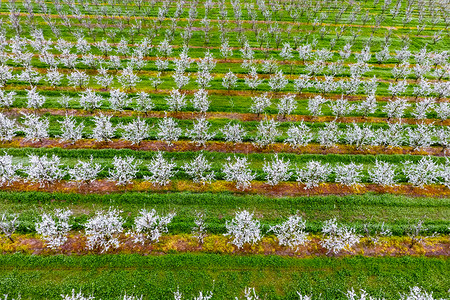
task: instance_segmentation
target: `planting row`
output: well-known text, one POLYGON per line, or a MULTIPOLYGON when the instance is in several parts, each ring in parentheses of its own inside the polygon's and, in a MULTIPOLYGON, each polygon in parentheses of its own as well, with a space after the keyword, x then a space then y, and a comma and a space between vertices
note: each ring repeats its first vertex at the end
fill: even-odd
MULTIPOLYGON (((131 225, 126 226, 130 229, 125 232, 124 226, 125 220, 120 214, 121 210, 110 208, 106 211, 98 211, 84 223, 76 222, 77 229, 85 228, 86 246, 87 250, 93 250, 102 253, 119 247, 123 243, 127 243, 123 239, 123 234, 136 244, 145 245, 158 243, 162 235, 169 232, 168 225, 176 214, 158 215, 155 209, 149 210, 141 209, 131 225)), ((264 235, 275 234, 279 245, 297 251, 300 247, 318 238, 309 235, 306 229, 306 221, 299 215, 290 216, 283 223, 268 227, 261 224, 259 220, 254 218, 253 213, 244 210, 236 212, 233 219, 225 223, 225 231, 224 235, 229 237, 228 243, 232 244, 238 249, 242 249, 247 245, 259 243, 264 235)), ((362 231, 364 235, 358 234, 355 228, 344 225, 338 224, 336 219, 331 219, 324 222, 321 227, 322 238, 315 242, 329 253, 338 254, 344 251, 351 252, 353 246, 361 242, 361 238, 365 236, 365 243, 372 245, 379 245, 388 241, 382 237, 387 237, 393 234, 384 223, 379 226, 364 224, 362 231)), ((68 221, 73 212, 68 209, 56 209, 51 213, 43 213, 33 225, 37 234, 39 234, 45 242, 47 247, 54 250, 61 249, 67 243, 69 233, 73 228, 73 221, 68 221)), ((417 244, 425 245, 427 229, 421 220, 416 224, 408 226, 403 233, 408 236, 407 242, 410 249, 417 244)), ((0 221, 0 227, 5 237, 14 243, 15 236, 14 234, 20 223, 18 215, 2 214, 0 221)), ((204 218, 204 214, 200 212, 194 220, 195 225, 192 229, 191 235, 201 246, 210 234, 207 223, 204 218)), ((434 232, 433 237, 438 233, 434 232)))
POLYGON ((64 142, 74 143, 85 138, 91 138, 100 143, 108 142, 120 136, 122 140, 129 141, 134 145, 138 145, 145 140, 154 139, 165 142, 170 146, 176 141, 186 139, 198 146, 205 146, 208 141, 220 140, 235 144, 250 141, 259 149, 278 142, 283 142, 294 149, 316 143, 325 148, 333 147, 339 144, 354 145, 359 151, 372 146, 395 147, 410 146, 417 150, 423 150, 433 145, 442 147, 445 151, 450 145, 450 129, 446 127, 428 125, 424 123, 414 126, 403 126, 401 122, 389 123, 385 126, 359 125, 355 123, 351 125, 340 125, 335 121, 319 125, 315 124, 309 125, 303 122, 291 124, 284 134, 282 127, 286 128, 289 123, 281 123, 272 119, 265 118, 258 123, 231 121, 221 128, 219 127, 223 122, 216 120, 210 122, 202 116, 193 121, 181 121, 188 127, 183 130, 179 125, 179 121, 171 117, 167 117, 155 119, 142 119, 138 117, 127 123, 118 122, 109 115, 100 114, 91 118, 77 118, 70 116, 56 119, 52 117, 52 125, 49 118, 32 113, 23 115, 21 124, 0 112, 0 141, 10 141, 18 135, 24 135, 24 141, 38 142, 53 136, 64 142))
MULTIPOLYGON (((432 157, 422 157, 419 161, 413 162, 408 160, 404 161, 402 166, 383 161, 376 160, 373 166, 369 166, 366 172, 364 165, 351 162, 349 164, 339 163, 332 165, 315 160, 310 160, 302 164, 300 168, 293 165, 289 160, 275 154, 270 161, 264 160, 264 164, 258 177, 264 178, 269 185, 274 186, 284 181, 289 181, 295 175, 297 181, 307 189, 317 187, 322 183, 333 181, 345 186, 357 186, 364 182, 370 182, 387 187, 395 186, 401 177, 410 183, 423 189, 425 185, 434 184, 443 184, 450 188, 450 163, 448 159, 444 165, 437 163, 432 157)), ((165 158, 163 152, 157 151, 147 166, 147 170, 141 170, 142 161, 132 156, 113 156, 112 167, 108 168, 107 177, 117 185, 131 184, 138 176, 156 186, 167 186, 180 169, 196 183, 204 184, 220 179, 236 183, 236 188, 244 190, 250 188, 257 175, 246 156, 227 156, 225 163, 212 169, 212 163, 201 153, 183 165, 179 169, 174 161, 165 158)), ((20 163, 13 163, 13 157, 5 153, 0 159, 0 179, 2 185, 8 185, 21 179, 21 175, 25 177, 27 182, 37 183, 41 186, 45 186, 66 178, 71 181, 86 185, 105 175, 105 173, 100 174, 104 167, 95 161, 91 155, 91 160, 80 160, 71 168, 65 168, 57 154, 50 157, 30 154, 28 163, 24 166, 20 163)))

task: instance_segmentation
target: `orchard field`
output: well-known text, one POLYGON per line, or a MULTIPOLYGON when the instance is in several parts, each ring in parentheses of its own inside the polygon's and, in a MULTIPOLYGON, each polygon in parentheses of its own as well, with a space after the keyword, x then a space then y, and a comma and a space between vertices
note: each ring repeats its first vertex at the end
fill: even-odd
POLYGON ((0 216, 0 294, 6 299, 177 299, 259 299, 402 299, 415 300, 450 299, 450 42, 450 0, 322 0, 106 0, 11 0, 0 3, 0 216))

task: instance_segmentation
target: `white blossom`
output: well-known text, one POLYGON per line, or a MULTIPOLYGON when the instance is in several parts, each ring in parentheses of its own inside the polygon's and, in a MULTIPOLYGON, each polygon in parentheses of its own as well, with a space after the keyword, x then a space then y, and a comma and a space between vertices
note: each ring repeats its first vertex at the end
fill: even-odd
POLYGON ((307 162, 307 164, 302 168, 297 170, 297 181, 305 185, 304 189, 308 189, 319 186, 319 184, 327 181, 328 177, 332 171, 328 163, 323 164, 319 161, 312 160, 307 162))
POLYGON ((141 81, 141 79, 134 73, 132 68, 128 67, 124 69, 123 69, 121 73, 117 78, 117 79, 122 86, 123 87, 126 89, 130 89, 135 86, 136 86, 137 83, 141 81))
POLYGON ((203 117, 196 119, 193 123, 193 128, 191 129, 187 129, 186 131, 186 135, 194 142, 199 146, 204 146, 206 142, 214 137, 216 133, 214 132, 209 132, 211 125, 204 117, 203 117))
POLYGON ((158 131, 157 135, 160 140, 168 142, 169 146, 170 144, 171 146, 173 141, 178 141, 178 139, 182 133, 182 129, 178 127, 177 123, 173 118, 165 116, 165 117, 159 120, 158 125, 158 131))
POLYGON ((153 243, 158 242, 163 233, 168 233, 168 229, 167 226, 172 220, 176 213, 170 213, 165 216, 157 214, 155 209, 148 211, 145 209, 141 209, 138 216, 134 219, 134 223, 133 231, 128 233, 128 235, 132 236, 135 243, 141 243, 143 246, 147 240, 153 243))
POLYGON ((113 168, 109 170, 109 175, 108 179, 116 182, 116 185, 125 185, 131 183, 134 178, 139 170, 139 166, 141 165, 142 161, 136 159, 132 156, 127 156, 123 158, 122 157, 114 156, 113 161, 113 168))
POLYGON ((95 109, 100 108, 103 98, 99 95, 98 95, 90 89, 86 89, 82 94, 81 92, 81 97, 79 101, 81 107, 86 110, 91 110, 95 109))
POLYGON ((186 96, 187 95, 180 93, 179 89, 172 89, 169 96, 164 99, 167 101, 167 105, 169 106, 169 110, 174 111, 181 111, 187 105, 186 96))
POLYGON ((171 161, 166 160, 163 156, 163 152, 158 151, 147 166, 149 171, 153 175, 149 176, 145 176, 144 179, 151 182, 156 185, 164 186, 170 183, 170 179, 178 172, 173 168, 177 165, 171 161))
POLYGON ((145 121, 140 119, 140 117, 138 117, 138 118, 127 124, 122 124, 118 126, 123 130, 122 137, 124 139, 132 142, 133 146, 135 144, 140 144, 141 141, 149 137, 149 130, 150 128, 145 121))
POLYGON ((14 101, 14 97, 16 94, 16 92, 12 91, 8 93, 7 93, 3 90, 0 89, 0 107, 4 107, 6 108, 10 107, 13 103, 14 101))
POLYGON ((91 154, 90 160, 86 161, 78 160, 77 164, 73 168, 69 168, 68 171, 71 180, 80 183, 92 183, 97 177, 100 172, 103 168, 100 164, 94 162, 92 155, 91 154))
POLYGON ((16 120, 7 118, 7 116, 0 112, 0 141, 11 141, 14 136, 16 136, 16 131, 20 131, 20 127, 17 125, 16 120))
POLYGON ((263 113, 265 109, 269 107, 271 104, 271 100, 267 93, 265 93, 260 96, 252 97, 252 104, 250 108, 250 111, 259 115, 259 114, 263 113))
POLYGON ((94 139, 98 142, 106 141, 110 141, 114 136, 116 130, 113 126, 111 122, 111 116, 106 116, 100 113, 100 115, 94 117, 95 126, 93 130, 92 137, 94 139))
POLYGON ((312 98, 310 98, 308 102, 308 106, 307 108, 311 115, 316 116, 322 115, 322 110, 321 112, 322 105, 329 101, 328 100, 319 95, 312 98))
POLYGON ((224 76, 222 80, 222 86, 228 90, 233 89, 236 85, 238 79, 236 75, 232 72, 229 70, 224 76))
POLYGON ((406 109, 411 105, 407 103, 407 99, 403 98, 397 98, 394 100, 389 100, 387 104, 385 106, 383 110, 387 115, 389 119, 394 118, 402 118, 405 110, 406 109))
POLYGON ((67 76, 68 81, 70 86, 82 88, 84 86, 88 85, 90 80, 90 78, 85 72, 81 71, 75 69, 75 70, 68 75, 67 76))
POLYGON ((368 170, 369 175, 372 182, 379 185, 387 186, 391 187, 396 185, 397 180, 395 179, 396 175, 396 169, 394 165, 387 162, 377 160, 375 161, 375 165, 368 170))
POLYGON ((288 137, 285 141, 285 143, 287 143, 292 147, 297 147, 304 146, 308 145, 313 138, 313 133, 312 135, 311 130, 302 120, 299 125, 291 125, 287 131, 287 135, 288 137))
POLYGON ((238 123, 234 125, 231 121, 220 130, 224 136, 226 142, 229 142, 238 143, 242 142, 244 137, 246 136, 246 132, 242 125, 238 123))
POLYGON ((192 100, 192 101, 194 108, 195 109, 203 113, 205 113, 208 109, 211 102, 208 98, 208 92, 206 91, 207 90, 201 89, 194 93, 194 97, 192 100))
POLYGON ((30 108, 36 109, 40 108, 44 104, 46 100, 44 96, 40 95, 36 90, 36 88, 35 86, 28 90, 27 91, 27 107, 30 108))
POLYGON ((270 119, 264 118, 266 119, 260 121, 257 127, 257 132, 255 137, 254 138, 254 144, 255 144, 259 147, 264 147, 275 142, 275 139, 280 135, 280 131, 276 128, 279 124, 280 123, 272 119, 270 119))
POLYGON ((42 117, 42 118, 37 115, 33 114, 23 114, 24 119, 23 123, 24 127, 22 129, 25 134, 25 140, 30 140, 34 142, 49 137, 48 133, 49 123, 49 119, 42 117))
POLYGON ((22 165, 21 163, 13 164, 13 158, 12 156, 7 154, 8 153, 4 153, 4 155, 0 156, 0 186, 5 186, 3 185, 9 186, 11 183, 20 179, 20 176, 16 174, 18 170, 22 169, 22 165))
POLYGON ((334 170, 336 177, 335 179, 336 183, 339 183, 343 185, 349 186, 353 186, 358 185, 361 181, 362 174, 361 173, 363 166, 360 164, 356 164, 352 162, 349 164, 344 164, 340 163, 335 166, 334 170))
POLYGON ((236 184, 236 188, 244 190, 251 186, 251 181, 255 179, 256 174, 252 172, 249 168, 250 163, 247 161, 247 157, 234 157, 234 162, 231 162, 229 156, 226 162, 223 167, 223 171, 225 174, 225 181, 234 181, 236 184))
POLYGON ((72 211, 68 209, 55 209, 54 213, 50 214, 44 213, 40 216, 41 220, 35 224, 36 230, 39 235, 42 235, 48 247, 52 249, 57 249, 64 245, 67 240, 67 235, 71 228, 68 222, 71 214, 72 216, 72 211))
POLYGON ((280 100, 280 101, 278 105, 278 111, 279 115, 285 116, 290 114, 295 110, 297 105, 297 101, 295 99, 295 95, 291 94, 290 94, 283 96, 280 100))
POLYGON ((124 107, 130 106, 131 100, 125 92, 121 91, 118 89, 112 89, 110 92, 110 96, 109 100, 111 108, 114 110, 122 111, 124 107))
POLYGON ((325 127, 319 130, 317 136, 318 141, 321 146, 326 147, 332 147, 336 145, 336 144, 339 140, 340 131, 336 123, 337 122, 331 122, 329 123, 325 123, 325 127))
POLYGON ((182 166, 182 167, 187 174, 192 177, 195 183, 201 183, 204 185, 206 182, 211 183, 215 178, 215 173, 211 169, 211 163, 203 156, 203 152, 198 155, 192 161, 182 166))
POLYGON ((263 170, 266 174, 267 183, 273 186, 278 184, 281 181, 288 181, 291 177, 293 173, 290 170, 290 162, 288 159, 286 162, 278 157, 278 153, 276 153, 270 163, 264 162, 263 170))
POLYGON ((409 160, 403 163, 403 172, 407 178, 409 182, 416 186, 423 188, 425 184, 426 185, 435 183, 438 179, 441 168, 438 164, 436 164, 432 158, 428 156, 429 157, 423 157, 416 163, 409 161, 409 160))
POLYGON ((36 155, 31 154, 29 157, 29 164, 23 168, 27 176, 27 180, 33 182, 38 182, 41 187, 47 184, 53 183, 54 181, 61 180, 64 176, 66 172, 61 168, 62 165, 60 161, 60 157, 53 155, 49 159, 46 154, 40 157, 36 155))
POLYGON ((270 77, 268 83, 271 89, 275 91, 279 91, 285 88, 288 83, 288 79, 284 76, 282 70, 278 70, 274 75, 270 77))
POLYGON ((298 246, 306 243, 308 239, 307 240, 308 235, 305 231, 306 225, 306 221, 302 217, 297 215, 294 215, 289 217, 286 221, 281 224, 276 225, 270 227, 269 231, 271 231, 277 236, 279 244, 283 246, 287 246, 294 249, 298 249, 298 246))
POLYGON ((253 214, 245 210, 240 211, 236 212, 235 217, 231 221, 227 221, 226 224, 227 233, 223 235, 232 237, 232 244, 236 245, 239 249, 243 247, 243 245, 249 243, 254 244, 261 240, 260 221, 253 218, 253 214))
POLYGON ((88 220, 85 226, 85 232, 87 236, 87 248, 90 250, 98 250, 102 253, 107 252, 111 248, 118 248, 120 244, 118 238, 119 234, 123 231, 123 227, 124 219, 119 215, 122 211, 115 209, 110 208, 105 212, 102 210, 96 212, 95 215, 88 220))
POLYGON ((355 229, 344 225, 338 225, 336 219, 326 220, 322 228, 322 233, 324 234, 324 238, 320 243, 324 248, 328 250, 328 253, 332 253, 337 254, 343 250, 350 251, 353 246, 359 242, 360 236, 355 233, 355 229))
POLYGON ((62 139, 64 141, 69 141, 73 143, 81 139, 82 139, 82 133, 84 128, 84 124, 82 121, 77 127, 75 118, 72 116, 67 116, 67 114, 63 121, 58 121, 61 125, 62 134, 58 137, 62 139))

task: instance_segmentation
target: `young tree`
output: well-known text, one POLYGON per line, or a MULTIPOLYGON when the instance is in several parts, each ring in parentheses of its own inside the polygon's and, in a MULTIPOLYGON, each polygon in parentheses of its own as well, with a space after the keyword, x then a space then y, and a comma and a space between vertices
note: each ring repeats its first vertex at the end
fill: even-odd
POLYGON ((13 140, 11 139, 16 136, 16 132, 20 130, 21 128, 17 125, 16 120, 12 119, 10 119, 2 113, 0 111, 0 141, 9 141, 13 140))
POLYGON ((142 161, 138 160, 131 156, 127 156, 123 158, 122 157, 114 156, 113 161, 113 169, 109 169, 109 175, 108 180, 116 181, 116 185, 125 185, 131 183, 134 178, 139 170, 139 166, 141 165, 142 161))
POLYGON ((308 145, 313 138, 313 135, 310 128, 302 121, 301 121, 299 125, 291 125, 287 131, 287 135, 288 137, 285 141, 285 143, 290 145, 292 147, 297 147, 304 146, 308 145))
POLYGON ((9 107, 13 104, 14 100, 15 95, 16 97, 16 92, 12 91, 8 93, 7 93, 3 90, 0 89, 0 107, 8 108, 9 107))
POLYGON ((40 157, 36 155, 31 154, 29 157, 29 165, 25 166, 24 170, 27 175, 27 180, 33 182, 38 182, 40 186, 48 185, 54 182, 63 178, 66 173, 65 170, 61 169, 62 165, 60 161, 60 157, 53 155, 49 159, 46 154, 40 157))
POLYGON ((208 100, 208 92, 206 91, 207 90, 201 89, 194 93, 194 98, 192 99, 192 103, 195 109, 203 113, 205 113, 208 109, 211 102, 212 101, 208 100))
POLYGON ((141 209, 138 216, 135 218, 134 223, 133 231, 128 233, 132 238, 135 243, 140 243, 144 246, 146 241, 150 241, 150 243, 154 243, 158 242, 163 233, 168 233, 168 229, 167 226, 172 220, 176 213, 170 213, 166 216, 160 215, 162 216, 157 215, 156 210, 147 211, 146 209, 141 209))
POLYGON ((271 163, 264 162, 263 170, 266 174, 267 183, 273 186, 278 184, 281 181, 288 181, 291 177, 293 173, 290 170, 290 160, 284 161, 282 157, 281 160, 278 156, 278 153, 276 153, 273 158, 271 163))
POLYGON ((222 80, 222 86, 226 88, 228 91, 236 86, 238 78, 237 77, 234 73, 229 70, 230 71, 226 73, 222 80))
POLYGON ((61 129, 62 133, 61 135, 56 137, 60 138, 64 141, 70 141, 72 144, 81 139, 82 139, 82 133, 84 128, 84 124, 82 121, 77 127, 75 118, 72 116, 67 116, 67 114, 63 121, 59 121, 57 122, 61 124, 61 129))
POLYGON ((259 147, 265 147, 270 144, 274 143, 276 138, 280 135, 280 131, 276 128, 279 124, 280 123, 272 119, 270 119, 264 118, 266 119, 260 121, 257 127, 257 133, 255 137, 254 138, 254 144, 258 146, 259 147))
POLYGON ((123 211, 119 210, 110 208, 105 212, 102 210, 96 211, 95 216, 91 217, 87 222, 85 226, 85 232, 87 236, 87 248, 90 250, 96 250, 102 253, 107 252, 111 248, 118 248, 120 244, 118 238, 119 234, 122 233, 124 220, 119 214, 123 211))
POLYGON ((71 86, 76 87, 74 88, 79 87, 80 89, 89 84, 90 80, 90 77, 85 72, 81 71, 75 69, 75 70, 68 75, 67 74, 68 84, 71 86))
POLYGON ((118 89, 112 89, 110 92, 110 99, 109 97, 110 107, 114 110, 123 111, 124 107, 125 107, 129 106, 132 100, 130 99, 126 93, 121 91, 118 89))
POLYGON ((361 164, 356 164, 352 162, 349 164, 344 164, 340 163, 335 166, 334 171, 336 176, 335 181, 343 185, 350 186, 356 186, 356 185, 360 184, 362 175, 361 172, 363 169, 363 165, 361 164))
POLYGON ((310 76, 305 74, 300 74, 299 77, 294 80, 294 87, 297 92, 300 93, 305 89, 306 89, 312 86, 312 83, 310 82, 311 78, 310 76))
POLYGON ((140 92, 137 94, 136 101, 136 105, 137 103, 136 109, 137 111, 144 112, 147 114, 148 111, 150 111, 155 108, 155 106, 151 99, 149 94, 145 92, 140 92))
POLYGON ((100 95, 98 95, 90 89, 86 89, 82 94, 81 92, 81 97, 79 101, 81 107, 86 110, 91 110, 96 109, 101 107, 101 103, 103 99, 100 95))
POLYGON ((160 140, 167 142, 171 146, 173 141, 178 141, 178 139, 181 135, 182 133, 182 129, 178 127, 178 124, 173 118, 165 116, 165 117, 159 120, 158 125, 158 131, 157 135, 160 140))
POLYGON ((227 161, 223 167, 223 171, 225 174, 224 180, 234 182, 236 183, 236 188, 244 190, 251 186, 251 181, 255 179, 257 173, 253 173, 249 168, 250 163, 247 161, 247 157, 241 157, 234 157, 234 162, 230 162, 231 158, 227 156, 227 161))
POLYGON ((351 249, 355 244, 359 243, 360 236, 355 233, 355 229, 344 225, 338 225, 336 218, 325 221, 325 222, 322 228, 322 232, 324 235, 324 239, 319 243, 327 250, 328 250, 327 254, 331 253, 337 254, 343 250, 347 251, 351 251, 351 249))
POLYGON ((55 250, 59 248, 65 244, 67 240, 67 235, 71 228, 69 224, 69 218, 72 214, 72 211, 68 209, 55 209, 54 213, 50 214, 44 213, 40 216, 41 220, 35 224, 36 232, 40 235, 42 235, 47 244, 48 247, 55 250))
POLYGON ((256 113, 258 117, 261 113, 263 113, 265 109, 269 107, 271 104, 271 100, 267 93, 265 93, 260 96, 252 97, 252 104, 250 108, 250 110, 252 113, 256 113))
POLYGON ((398 98, 395 100, 389 100, 387 104, 385 106, 383 110, 387 115, 388 119, 395 118, 402 118, 404 114, 405 109, 406 109, 411 105, 407 103, 407 99, 403 98, 398 98))
POLYGON ((124 139, 132 142, 133 146, 135 144, 139 145, 141 141, 149 137, 149 130, 150 128, 145 121, 146 120, 141 120, 139 116, 138 118, 127 124, 121 124, 117 127, 119 127, 123 130, 122 137, 124 139))
POLYGON ((261 235, 260 224, 259 220, 255 220, 253 217, 253 213, 251 213, 246 210, 237 211, 234 218, 230 221, 226 221, 226 226, 227 232, 224 236, 230 236, 232 239, 231 243, 238 247, 238 249, 242 249, 243 245, 249 243, 254 244, 260 241, 262 237, 261 235))
POLYGON ((416 186, 423 188, 425 184, 426 185, 435 183, 438 179, 439 174, 441 169, 441 167, 437 164, 434 161, 430 156, 426 157, 424 156, 416 163, 409 161, 409 160, 403 163, 403 167, 402 171, 407 178, 409 182, 416 186))
POLYGON ((396 175, 396 169, 394 165, 387 162, 379 161, 377 159, 374 166, 368 170, 369 175, 372 182, 379 185, 391 187, 396 185, 397 180, 395 179, 396 175))
POLYGON ((199 244, 203 244, 204 240, 204 239, 207 235, 206 226, 204 218, 204 213, 202 212, 196 212, 196 217, 194 221, 195 225, 192 229, 191 235, 198 240, 199 244))
POLYGON ((186 130, 186 134, 191 140, 197 144, 197 146, 204 146, 208 140, 212 139, 216 134, 215 132, 207 132, 210 128, 211 124, 203 117, 196 119, 193 123, 193 129, 188 129, 186 130))
POLYGON ((137 83, 141 81, 141 79, 134 73, 132 68, 128 67, 126 68, 125 68, 117 78, 118 82, 122 85, 122 87, 126 89, 130 89, 136 86, 137 83))
POLYGON ((116 130, 113 126, 111 122, 111 116, 106 116, 100 113, 100 115, 94 117, 95 126, 93 130, 92 137, 94 139, 98 142, 109 141, 114 137, 115 131, 116 130))
POLYGON ((322 105, 328 102, 328 100, 319 95, 312 98, 310 98, 308 102, 308 106, 307 108, 311 115, 315 116, 319 116, 322 115, 322 110, 321 112, 322 105))
POLYGON ((182 167, 187 174, 192 177, 195 183, 201 183, 205 186, 206 182, 211 183, 211 181, 215 180, 215 173, 211 169, 211 164, 203 155, 203 153, 201 153, 189 163, 187 163, 182 167))
POLYGON ((295 99, 295 95, 291 94, 290 94, 283 96, 280 100, 280 101, 278 105, 278 114, 283 116, 284 119, 286 117, 284 116, 291 114, 293 110, 295 110, 297 105, 297 101, 295 99))
POLYGON ((336 119, 349 114, 355 109, 354 105, 350 104, 348 100, 341 97, 341 99, 337 99, 336 101, 330 101, 329 105, 333 115, 337 118, 336 119))
POLYGON ((49 123, 49 119, 42 117, 42 118, 37 115, 33 114, 28 114, 22 113, 24 121, 23 122, 24 127, 22 127, 22 130, 25 134, 24 140, 31 140, 32 142, 39 141, 50 136, 48 134, 49 123))
POLYGON ((365 99, 365 100, 360 103, 356 108, 357 111, 361 113, 364 117, 366 117, 370 114, 372 114, 376 112, 377 108, 377 101, 375 95, 368 95, 365 99))
POLYGON ((432 138, 434 134, 434 130, 431 126, 424 123, 420 124, 418 124, 416 128, 407 127, 406 129, 408 133, 409 143, 410 146, 414 147, 415 150, 417 150, 429 147, 433 143, 432 138))
POLYGON ((319 186, 320 183, 326 182, 328 178, 332 171, 329 164, 327 163, 322 164, 320 161, 315 161, 313 160, 308 162, 304 167, 296 170, 297 176, 297 182, 305 185, 304 189, 310 189, 319 186))
POLYGON ((242 125, 238 123, 234 125, 232 121, 231 121, 220 130, 224 136, 226 142, 229 142, 238 143, 242 142, 246 135, 246 132, 242 125))
POLYGON ((68 173, 71 181, 75 181, 80 185, 83 183, 88 184, 92 183, 97 177, 100 172, 104 168, 99 164, 94 162, 92 155, 91 154, 90 160, 86 161, 78 160, 77 164, 72 168, 68 168, 68 173))
POLYGON ((286 87, 288 83, 288 79, 284 76, 282 70, 278 70, 274 75, 270 77, 268 83, 270 87, 273 91, 280 91, 286 87))
POLYGON ((169 184, 171 178, 178 172, 173 168, 177 166, 173 162, 173 158, 170 162, 163 157, 163 152, 158 151, 147 166, 149 171, 153 175, 149 176, 145 176, 143 180, 149 181, 155 185, 164 186, 169 184))
POLYGON ((28 90, 27 91, 27 107, 30 108, 36 109, 40 108, 44 104, 46 100, 44 96, 40 95, 36 90, 36 88, 35 86, 28 90))
POLYGON ((302 217, 297 215, 294 215, 289 217, 286 221, 281 224, 276 225, 270 227, 269 232, 271 231, 277 236, 279 244, 283 246, 287 246, 294 249, 294 250, 298 250, 299 245, 302 245, 306 243, 308 239, 308 235, 305 231, 306 225, 306 221, 302 217))
POLYGON ((318 141, 321 146, 326 147, 334 147, 339 140, 339 137, 341 133, 335 121, 329 123, 325 123, 325 127, 319 130, 317 136, 318 141))
POLYGON ((165 98, 169 107, 169 110, 174 111, 181 111, 185 106, 186 108, 187 103, 186 98, 185 100, 186 95, 181 93, 178 89, 172 89, 171 93, 170 91, 170 96, 165 98))
POLYGON ((351 145, 355 144, 356 148, 360 150, 362 150, 365 146, 374 144, 373 143, 374 135, 374 133, 370 125, 362 125, 362 127, 358 126, 355 122, 351 125, 347 126, 347 128, 345 136, 346 141, 351 145))
POLYGON ((246 85, 252 90, 256 90, 258 86, 262 83, 262 81, 258 76, 257 71, 255 67, 251 67, 249 72, 247 76, 245 76, 244 80, 246 85))
POLYGON ((102 66, 96 71, 98 71, 98 75, 95 76, 95 78, 97 82, 97 84, 106 89, 110 86, 113 82, 114 77, 112 75, 108 74, 108 70, 102 67, 102 66))
POLYGON ((0 156, 0 186, 5 186, 3 185, 9 186, 11 183, 20 179, 20 176, 16 174, 18 170, 22 169, 22 165, 21 163, 15 164, 13 164, 13 157, 5 152, 4 155, 0 156))
POLYGON ((13 244, 14 242, 14 238, 13 240, 12 236, 17 229, 19 225, 18 216, 17 214, 8 214, 4 213, 1 215, 0 222, 0 230, 13 244))

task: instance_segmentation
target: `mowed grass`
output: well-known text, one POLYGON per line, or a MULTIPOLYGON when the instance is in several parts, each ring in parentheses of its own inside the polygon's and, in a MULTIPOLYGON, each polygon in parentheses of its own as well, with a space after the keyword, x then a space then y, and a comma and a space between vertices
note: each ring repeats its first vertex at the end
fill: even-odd
POLYGON ((61 293, 70 293, 72 289, 88 294, 92 294, 98 299, 116 299, 125 293, 139 295, 144 295, 144 299, 173 299, 173 292, 178 289, 187 297, 191 298, 198 295, 199 291, 213 291, 214 299, 232 299, 237 296, 241 296, 245 287, 254 287, 262 299, 298 299, 297 291, 326 299, 345 299, 344 292, 351 288, 363 288, 371 294, 388 299, 398 299, 399 293, 407 293, 410 286, 419 286, 433 293, 436 298, 447 296, 447 290, 450 283, 450 271, 447 258, 426 258, 414 257, 392 258, 366 258, 362 257, 344 258, 321 258, 299 259, 271 256, 234 256, 211 254, 195 255, 191 254, 156 256, 122 255, 84 256, 79 257, 57 256, 42 257, 15 254, 0 256, 0 293, 12 296, 20 294, 23 299, 60 299, 61 293))

